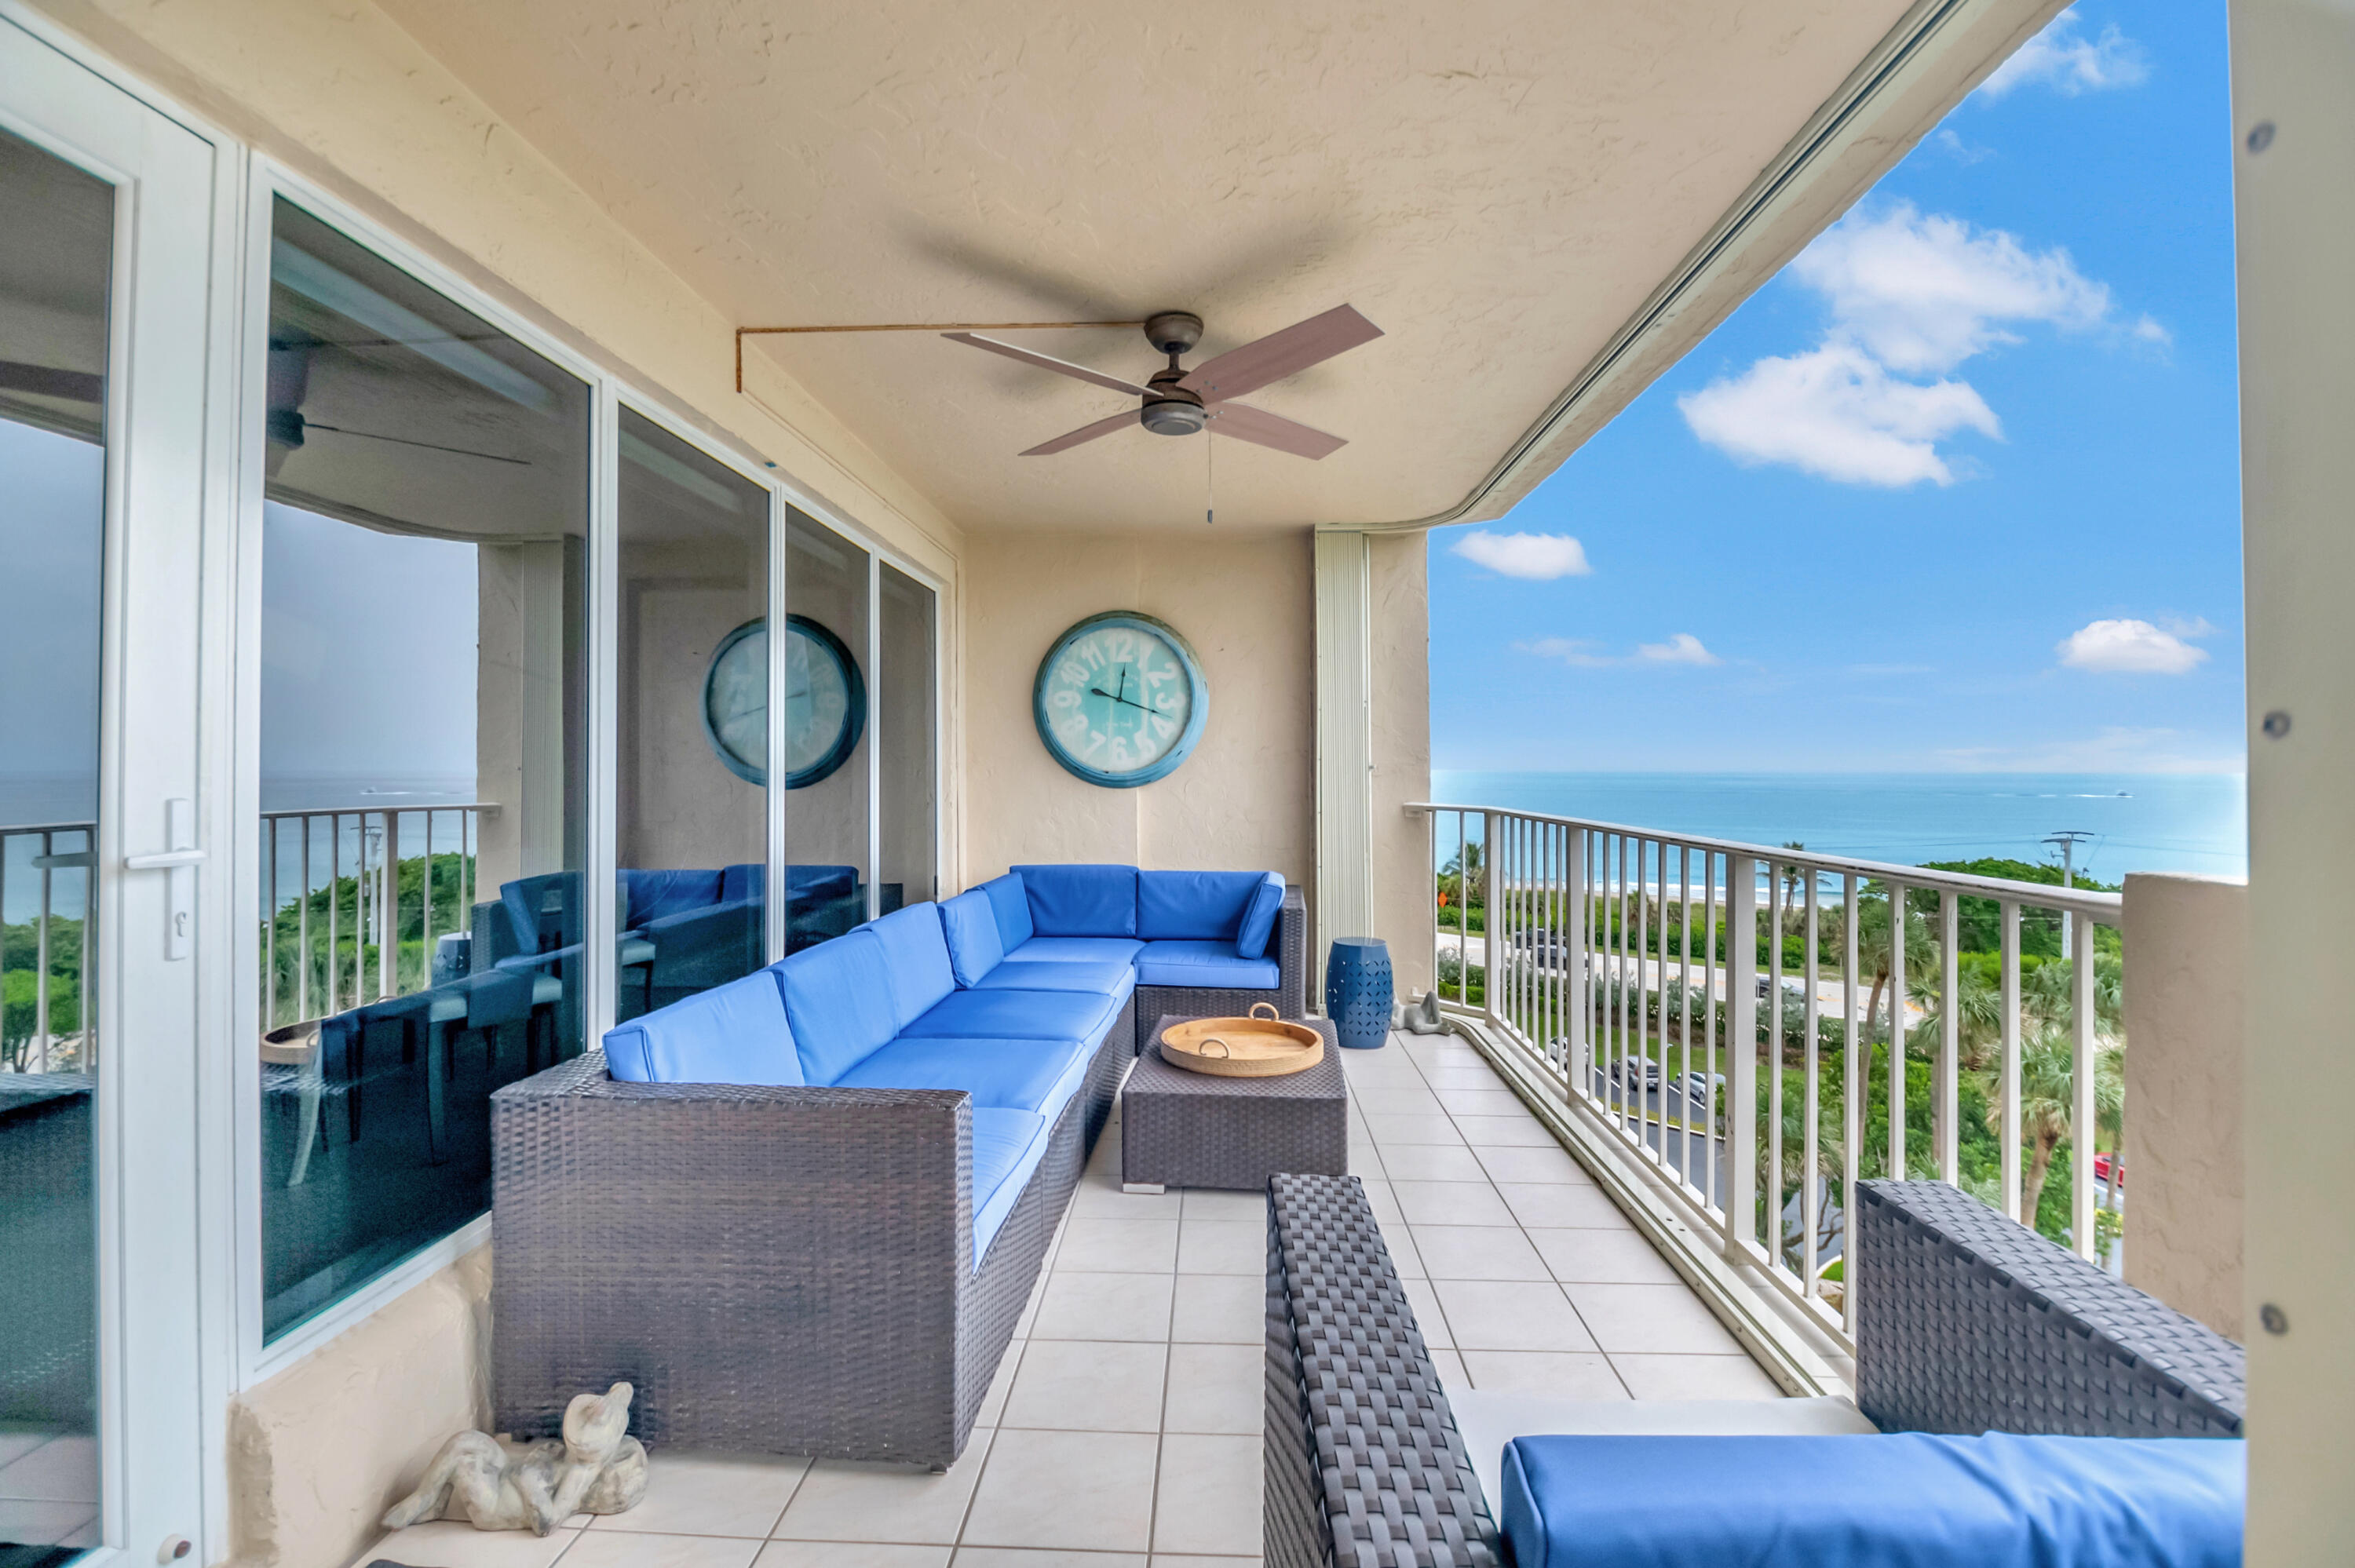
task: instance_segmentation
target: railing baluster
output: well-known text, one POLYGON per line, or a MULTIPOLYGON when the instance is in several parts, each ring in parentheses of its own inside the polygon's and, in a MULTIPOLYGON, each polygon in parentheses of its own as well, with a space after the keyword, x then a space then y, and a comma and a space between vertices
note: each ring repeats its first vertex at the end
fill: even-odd
POLYGON ((1591 834, 1584 827, 1567 830, 1571 843, 1569 896, 1575 909, 1565 911, 1566 921, 1576 938, 1565 961, 1569 966, 1571 1009, 1567 1071, 1573 1097, 1591 1097, 1592 1086, 1588 1065, 1592 1058, 1593 998, 1587 955, 1590 951, 1591 918, 1588 893, 1591 883, 1589 858, 1591 834))
MULTIPOLYGON (((1883 1174, 1889 1180, 1906 1180, 1907 1118, 1905 1071, 1905 1024, 1908 998, 1906 945, 1907 906, 1905 887, 1892 881, 1888 885, 1891 921, 1889 946, 1890 1033, 1887 1087, 1889 1129, 1887 1162, 1883 1174)), ((1872 1021, 1867 1020, 1868 1033, 1872 1021)))
POLYGON ((1960 991, 1959 970, 1959 895, 1952 889, 1941 890, 1940 919, 1941 965, 1940 995, 1941 1027, 1933 1093, 1934 1097, 1934 1133, 1937 1152, 1938 1179, 1951 1185, 1959 1185, 1959 1125, 1960 991))
POLYGON ((1822 1160, 1820 1151, 1819 993, 1819 876, 1815 867, 1805 867, 1806 879, 1803 981, 1806 986, 1805 1031, 1802 1100, 1802 1166, 1799 1178, 1801 1213, 1800 1266, 1804 1295, 1812 1299, 1817 1295, 1817 1253, 1821 1217, 1822 1160))
MULTIPOLYGON (((50 911, 54 876, 49 862, 54 853, 54 833, 45 831, 40 834, 39 903, 37 914, 37 940, 35 986, 36 1018, 34 1026, 39 1072, 50 1071, 51 1023, 49 999, 51 958, 50 911)), ((87 954, 94 951, 84 932, 83 952, 87 954)))
MULTIPOLYGON (((1694 1153, 1689 1088, 1691 1081, 1692 1022, 1691 988, 1690 845, 1678 846, 1679 880, 1678 1005, 1681 1043, 1681 1064, 1676 1084, 1676 1103, 1678 1107, 1679 1169, 1686 1184, 1693 1184, 1694 1153)), ((1667 1097, 1664 1088, 1663 1109, 1663 1141, 1667 1139, 1666 1116, 1667 1097)))
POLYGON ((1784 1085, 1782 1073, 1784 997, 1783 978, 1784 930, 1788 893, 1784 863, 1774 863, 1767 895, 1773 922, 1769 937, 1770 982, 1765 999, 1768 1010, 1764 1063, 1768 1084, 1766 1118, 1767 1160, 1766 1168, 1767 1201, 1764 1210, 1764 1243, 1770 1270, 1782 1266, 1780 1237, 1781 1212, 1785 1203, 1782 1166, 1783 1140, 1782 1107, 1784 1085))
POLYGON ((1842 1311, 1845 1329, 1852 1335, 1855 1328, 1854 1271, 1846 1266, 1853 1255, 1856 1189, 1859 1172, 1860 1145, 1867 1121, 1862 1112, 1866 1098, 1869 1075, 1869 1045, 1864 1052, 1866 1068, 1859 1073, 1859 1037, 1865 1030, 1859 1014, 1859 927, 1861 908, 1859 879, 1853 874, 1843 874, 1842 893, 1844 908, 1843 1075, 1841 1087, 1842 1170, 1839 1201, 1842 1219, 1842 1311))
POLYGON ((2001 1207, 2007 1216, 2019 1221, 2022 1194, 2020 1077, 2021 1055, 2020 1021, 2019 930, 2020 906, 2015 899, 2000 901, 2002 1012, 2000 1106, 2001 1207))
POLYGON ((2095 1258, 2094 1192, 2098 1131, 2096 1122, 2096 991, 2094 920, 2086 916, 2073 921, 2072 1102, 2072 1243, 2079 1256, 2095 1258))
POLYGON ((1726 866, 1727 950, 1729 975, 1727 986, 1730 1107, 1724 1157, 1728 1163, 1725 1233, 1728 1255, 1746 1262, 1753 1253, 1758 1194, 1756 1160, 1757 1126, 1756 951, 1759 862, 1751 856, 1729 854, 1726 866))
POLYGON ((1719 887, 1716 852, 1704 851, 1704 951, 1703 983, 1705 1017, 1702 1118, 1704 1185, 1704 1208, 1714 1208, 1718 1203, 1719 1142, 1715 1133, 1717 1107, 1719 990, 1723 971, 1718 949, 1719 887))
POLYGON ((424 836, 422 874, 421 877, 421 979, 425 985, 432 985, 434 945, 432 898, 433 895, 433 841, 434 811, 429 808, 424 813, 424 836))

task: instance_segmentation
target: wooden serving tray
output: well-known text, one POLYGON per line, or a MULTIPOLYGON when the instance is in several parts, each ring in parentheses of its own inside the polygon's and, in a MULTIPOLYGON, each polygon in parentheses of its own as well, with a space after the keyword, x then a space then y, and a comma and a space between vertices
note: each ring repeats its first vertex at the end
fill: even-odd
POLYGON ((1285 1075, 1307 1070, 1323 1060, 1325 1048, 1321 1035, 1313 1028, 1281 1021, 1273 1004, 1255 1003, 1249 1017, 1198 1019, 1172 1024, 1162 1030, 1158 1050, 1166 1062, 1183 1069, 1209 1075, 1256 1077, 1285 1075))

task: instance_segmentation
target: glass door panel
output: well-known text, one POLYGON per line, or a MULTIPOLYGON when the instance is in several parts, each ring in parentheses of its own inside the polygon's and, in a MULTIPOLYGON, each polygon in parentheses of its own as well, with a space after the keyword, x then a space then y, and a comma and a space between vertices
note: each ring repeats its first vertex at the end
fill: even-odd
POLYGON ((865 550, 797 511, 787 509, 785 691, 782 742, 786 770, 787 949, 794 952, 842 934, 867 918, 870 810, 868 699, 869 557, 865 550))
POLYGON ((878 877, 884 909, 935 898, 937 803, 936 597, 932 589, 887 563, 879 563, 879 705, 880 863, 878 877))
POLYGON ((619 421, 616 854, 620 878, 615 1007, 618 1022, 751 972, 764 964, 767 853, 769 492, 624 407, 619 421))

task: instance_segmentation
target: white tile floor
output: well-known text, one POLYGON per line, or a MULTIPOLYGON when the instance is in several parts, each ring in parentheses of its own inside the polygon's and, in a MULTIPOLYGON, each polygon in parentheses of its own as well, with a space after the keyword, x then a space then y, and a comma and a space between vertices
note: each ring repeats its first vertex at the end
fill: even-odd
MULTIPOLYGON (((1256 1192, 1122 1193, 1116 1122, 1097 1150, 963 1458, 942 1477, 883 1467, 669 1451, 655 1455, 649 1498, 636 1510, 541 1539, 445 1522, 411 1528, 366 1553, 426 1568, 1244 1568, 1260 1555, 1264 1202, 1256 1192)), ((1350 1151, 1446 1383, 1589 1400, 1774 1398, 1780 1393, 1472 1049, 1451 1038, 1395 1036, 1387 1049, 1345 1057, 1353 1097, 1350 1151)))
POLYGON ((0 1542, 28 1545, 91 1546, 98 1543, 98 1461, 93 1438, 26 1427, 0 1426, 0 1542))

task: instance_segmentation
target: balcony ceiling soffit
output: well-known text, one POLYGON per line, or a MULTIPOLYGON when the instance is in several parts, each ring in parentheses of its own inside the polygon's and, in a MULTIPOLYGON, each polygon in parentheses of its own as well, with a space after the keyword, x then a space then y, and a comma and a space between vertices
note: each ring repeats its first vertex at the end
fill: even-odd
MULTIPOLYGON (((776 5, 751 1, 382 0, 388 11, 691 285, 741 324, 1140 317, 1156 307, 1194 310, 1208 323, 1195 363, 1339 302, 1352 302, 1388 335, 1253 396, 1257 405, 1350 440, 1319 463, 1222 439, 1214 456, 1220 526, 1391 521, 1444 511, 1475 486, 1904 13, 1902 0, 1780 0, 1751 5, 1459 0, 1365 5, 1028 5, 993 0, 776 5)), ((1054 458, 1018 458, 1021 449, 1120 409, 1120 395, 914 333, 750 341, 898 471, 969 528, 1199 526, 1206 486, 1204 440, 1124 432, 1054 458)), ((1140 332, 1097 329, 1022 334, 1024 345, 1135 379, 1156 365, 1140 332)))

